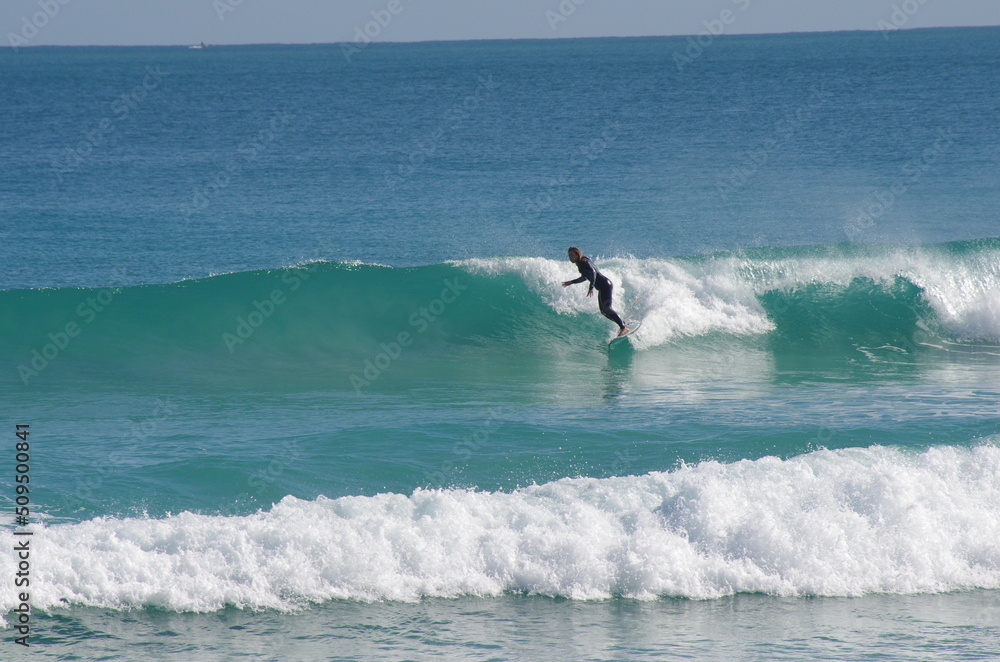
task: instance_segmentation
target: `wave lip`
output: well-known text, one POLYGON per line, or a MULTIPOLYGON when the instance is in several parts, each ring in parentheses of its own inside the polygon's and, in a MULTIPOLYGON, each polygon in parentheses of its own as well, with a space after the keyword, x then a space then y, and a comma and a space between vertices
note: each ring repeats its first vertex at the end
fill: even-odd
MULTIPOLYGON (((1000 341, 1000 239, 988 239, 927 246, 864 246, 844 245, 754 249, 692 258, 654 259, 616 258, 597 259, 598 266, 615 283, 615 305, 624 316, 643 320, 643 330, 633 340, 640 349, 663 344, 679 338, 717 333, 740 336, 763 335, 781 329, 790 307, 793 326, 806 318, 811 325, 846 325, 842 335, 849 335, 887 304, 892 308, 909 309, 910 316, 886 320, 893 331, 905 320, 911 331, 930 324, 938 334, 958 340, 1000 341)), ((562 289, 558 283, 576 274, 569 262, 538 258, 470 259, 455 263, 471 272, 494 276, 510 273, 517 274, 558 314, 596 314, 596 305, 584 297, 585 287, 562 289)), ((877 335, 879 326, 869 330, 877 335)))
MULTIPOLYGON (((560 283, 575 274, 571 263, 539 257, 478 259, 403 269, 365 264, 313 262, 295 267, 223 275, 171 284, 95 289, 21 290, 0 292, 0 352, 10 357, 16 369, 0 376, 0 385, 49 387, 56 383, 92 382, 195 383, 226 388, 294 388, 337 385, 356 389, 357 375, 389 373, 378 384, 399 383, 428 374, 450 380, 456 354, 466 357, 465 365, 485 375, 496 371, 495 355, 531 356, 531 360, 509 362, 512 371, 536 379, 539 360, 563 361, 567 351, 604 334, 610 340, 616 327, 600 315, 585 286, 562 288, 560 283), (406 359, 391 360, 406 344, 406 359)), ((643 321, 630 343, 637 350, 703 340, 718 350, 718 340, 767 346, 777 356, 841 356, 884 349, 915 354, 930 346, 990 356, 1000 337, 1000 239, 918 247, 870 247, 828 246, 762 249, 689 258, 659 259, 612 258, 597 263, 615 284, 615 306, 625 318, 643 321)))
MULTIPOLYGON (((78 604, 118 609, 150 607, 199 612, 232 606, 289 610, 325 600, 415 600, 425 596, 496 595, 511 591, 582 599, 679 597, 707 599, 743 592, 788 596, 856 596, 868 593, 917 593, 1000 587, 1000 447, 986 444, 971 448, 944 446, 917 453, 886 447, 816 452, 786 460, 770 457, 727 464, 707 462, 639 477, 565 479, 504 494, 459 490, 418 490, 409 496, 397 494, 306 501, 288 496, 268 511, 246 516, 214 516, 185 513, 165 518, 99 518, 78 524, 39 526, 33 539, 33 603, 36 609, 78 604)), ((12 576, 14 560, 2 557, 0 571, 12 576)), ((4 531, 4 544, 13 544, 13 533, 4 531)), ((14 606, 6 596, 5 612, 14 606)))
MULTIPOLYGON (((774 325, 756 298, 752 284, 740 279, 736 274, 708 273, 698 265, 677 260, 617 258, 598 261, 598 266, 614 283, 614 306, 624 319, 641 319, 644 331, 633 337, 633 343, 640 348, 655 346, 676 337, 695 336, 716 332, 734 335, 758 335, 774 330, 774 325)), ((457 264, 473 272, 494 276, 515 272, 557 314, 597 314, 596 301, 586 298, 586 284, 563 288, 560 283, 577 275, 572 264, 543 258, 496 258, 467 260, 457 264)))

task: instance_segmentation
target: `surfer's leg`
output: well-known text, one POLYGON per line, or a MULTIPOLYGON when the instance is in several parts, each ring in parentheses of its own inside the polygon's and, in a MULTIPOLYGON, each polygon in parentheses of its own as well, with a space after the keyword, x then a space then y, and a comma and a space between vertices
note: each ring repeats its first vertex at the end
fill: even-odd
POLYGON ((607 285, 598 289, 598 299, 600 312, 610 320, 616 323, 619 327, 620 331, 625 329, 625 325, 620 316, 613 310, 612 305, 613 286, 609 281, 607 285))

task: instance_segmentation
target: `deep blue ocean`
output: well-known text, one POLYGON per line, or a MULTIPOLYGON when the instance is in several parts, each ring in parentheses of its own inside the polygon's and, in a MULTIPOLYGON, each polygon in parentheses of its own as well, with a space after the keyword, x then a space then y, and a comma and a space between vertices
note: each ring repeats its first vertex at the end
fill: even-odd
POLYGON ((0 394, 5 420, 0 438, 0 607, 5 621, 0 659, 117 660, 987 660, 1000 650, 1000 28, 719 37, 697 50, 684 37, 372 44, 346 57, 341 45, 0 49, 0 394), (560 287, 578 274, 565 253, 577 245, 614 284, 614 306, 641 329, 609 349, 614 330, 584 286, 560 287), (30 650, 17 644, 22 590, 30 591, 30 650), (23 540, 30 539, 29 586, 15 589, 23 540))

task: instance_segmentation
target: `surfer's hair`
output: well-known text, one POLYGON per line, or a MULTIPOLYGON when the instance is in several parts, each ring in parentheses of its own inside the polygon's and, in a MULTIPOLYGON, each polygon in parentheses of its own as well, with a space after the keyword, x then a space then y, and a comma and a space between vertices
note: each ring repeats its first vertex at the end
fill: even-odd
POLYGON ((584 257, 583 253, 582 252, 578 247, 572 246, 568 249, 568 252, 575 252, 579 259, 580 258, 584 257))

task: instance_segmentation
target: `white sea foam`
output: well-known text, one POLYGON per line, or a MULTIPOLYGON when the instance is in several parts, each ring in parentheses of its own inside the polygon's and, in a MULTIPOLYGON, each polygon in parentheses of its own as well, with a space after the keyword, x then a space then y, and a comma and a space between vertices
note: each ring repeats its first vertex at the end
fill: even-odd
MULTIPOLYGON (((597 265, 615 283, 615 306, 625 316, 642 320, 644 329, 635 337, 637 347, 655 346, 680 336, 696 336, 716 332, 738 335, 762 334, 774 329, 774 323, 760 304, 758 296, 772 290, 791 291, 814 283, 846 287, 856 278, 866 278, 888 287, 900 276, 924 290, 922 296, 933 309, 945 332, 954 337, 994 341, 1000 339, 1000 251, 986 249, 960 256, 945 251, 910 248, 885 249, 864 254, 839 254, 777 257, 770 259, 734 254, 703 260, 612 258, 594 260, 597 265)), ((586 286, 562 289, 560 282, 577 276, 572 263, 542 258, 495 258, 466 260, 455 263, 473 272, 493 275, 516 273, 558 313, 597 314, 595 301, 585 298, 586 286)))
MULTIPOLYGON (((31 540, 31 598, 36 609, 78 603, 117 609, 150 606, 183 611, 211 611, 227 605, 288 610, 326 599, 413 600, 423 596, 496 595, 509 590, 592 600, 624 595, 645 600, 664 595, 706 599, 744 591, 780 595, 854 596, 872 592, 917 593, 1000 587, 1000 450, 993 441, 973 448, 935 447, 920 453, 885 447, 815 452, 785 460, 772 457, 726 464, 711 461, 638 477, 564 479, 507 493, 443 490, 307 501, 288 496, 268 511, 246 516, 213 516, 185 513, 164 518, 98 518, 80 523, 39 526, 31 540)), ((14 555, 0 555, 0 576, 14 577, 14 555)), ((0 597, 3 612, 14 607, 12 590, 0 597)), ((7 529, 0 544, 11 550, 15 537, 7 529)))

